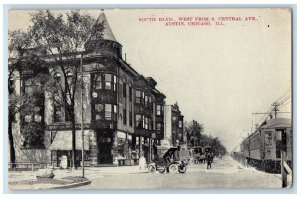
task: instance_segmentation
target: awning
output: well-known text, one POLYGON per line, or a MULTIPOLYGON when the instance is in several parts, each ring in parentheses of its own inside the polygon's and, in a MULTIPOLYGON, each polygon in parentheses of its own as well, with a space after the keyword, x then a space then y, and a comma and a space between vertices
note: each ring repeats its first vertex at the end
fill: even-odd
MULTIPOLYGON (((57 132, 53 141, 49 148, 51 150, 72 150, 72 132, 70 131, 57 131, 57 132)), ((75 142, 76 150, 82 150, 82 140, 81 131, 76 131, 75 134, 75 142)), ((84 150, 89 150, 89 137, 88 132, 85 132, 84 141, 84 150)))

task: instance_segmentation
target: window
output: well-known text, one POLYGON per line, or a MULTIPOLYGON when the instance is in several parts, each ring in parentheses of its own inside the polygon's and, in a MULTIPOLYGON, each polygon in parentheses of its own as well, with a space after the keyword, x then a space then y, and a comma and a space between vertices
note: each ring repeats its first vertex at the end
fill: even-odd
POLYGON ((103 119, 103 115, 104 105, 102 104, 95 104, 95 120, 102 120, 103 119))
POLYGON ((32 79, 24 79, 24 93, 31 93, 33 90, 33 84, 31 80, 32 79))
POLYGON ((117 78, 114 74, 113 77, 113 91, 116 91, 117 78))
POLYGON ((112 75, 110 74, 105 74, 105 89, 110 90, 112 90, 112 75))
POLYGON ((66 75, 67 80, 67 84, 66 87, 67 85, 70 89, 71 91, 73 86, 73 84, 72 86, 73 80, 73 76, 71 72, 68 72, 66 75))
POLYGON ((173 122, 176 122, 177 121, 177 117, 175 116, 173 116, 172 119, 173 122))
POLYGON ((140 91, 136 91, 136 103, 139 104, 144 104, 144 92, 140 91))
POLYGON ((182 128, 182 121, 179 121, 179 128, 182 128))
POLYGON ((117 119, 117 115, 118 117, 117 110, 117 105, 113 105, 114 107, 114 117, 113 117, 116 122, 117 119))
POLYGON ((36 106, 35 108, 34 106, 34 121, 37 122, 41 122, 42 121, 42 117, 41 114, 42 108, 36 106))
POLYGON ((130 101, 129 106, 129 126, 133 127, 132 126, 132 118, 133 114, 132 109, 132 104, 130 101))
MULTIPOLYGON (((69 111, 70 107, 68 108, 69 105, 67 105, 65 109, 65 121, 71 121, 70 110, 69 111)), ((68 95, 67 97, 69 98, 68 95)))
POLYGON ((272 146, 272 131, 266 131, 265 134, 265 146, 272 146))
POLYGON ((126 91, 126 87, 127 89, 126 83, 123 83, 123 98, 126 98, 126 93, 127 95, 126 91))
POLYGON ((95 77, 95 83, 94 81, 95 85, 94 88, 97 90, 102 89, 102 78, 101 74, 97 74, 95 77))
POLYGON ((149 129, 149 118, 145 118, 145 129, 149 129))
POLYGON ((59 105, 55 105, 54 108, 54 122, 62 122, 61 110, 61 106, 59 105))
POLYGON ((149 130, 152 130, 152 121, 149 117, 149 130))
POLYGON ((142 117, 141 115, 136 115, 135 118, 135 126, 138 128, 143 128, 143 124, 142 117))
POLYGON ((112 118, 112 105, 110 104, 105 104, 105 119, 107 120, 111 120, 112 118))
POLYGON ((150 106, 151 104, 151 97, 147 96, 145 96, 145 106, 148 107, 152 107, 150 106))
POLYGON ((132 88, 130 84, 129 87, 129 101, 132 101, 132 88))
POLYGON ((125 107, 123 110, 123 124, 126 125, 127 123, 127 112, 125 107))
POLYGON ((156 105, 156 115, 162 115, 162 105, 156 105))
POLYGON ((58 83, 62 82, 61 81, 61 75, 59 73, 55 73, 54 76, 54 80, 58 83))
POLYGON ((161 123, 156 123, 156 129, 159 131, 161 131, 162 126, 161 123))
POLYGON ((11 80, 13 79, 9 80, 9 93, 15 93, 15 80, 11 80))

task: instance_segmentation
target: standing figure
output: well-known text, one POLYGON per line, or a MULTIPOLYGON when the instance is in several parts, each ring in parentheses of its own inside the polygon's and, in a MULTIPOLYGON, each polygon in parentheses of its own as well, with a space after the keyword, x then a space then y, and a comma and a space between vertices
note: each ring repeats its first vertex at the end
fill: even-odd
POLYGON ((207 155, 207 169, 211 169, 212 157, 212 156, 209 152, 207 155))
POLYGON ((146 160, 143 153, 140 154, 139 163, 139 167, 140 171, 145 171, 147 167, 146 166, 146 160))

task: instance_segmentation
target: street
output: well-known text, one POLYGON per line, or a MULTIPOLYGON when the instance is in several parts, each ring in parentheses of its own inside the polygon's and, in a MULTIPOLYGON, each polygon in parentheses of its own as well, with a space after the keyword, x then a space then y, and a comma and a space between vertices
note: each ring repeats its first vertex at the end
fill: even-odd
POLYGON ((212 164, 212 169, 206 169, 206 164, 193 164, 189 165, 186 174, 168 174, 166 173, 162 174, 158 173, 152 174, 144 172, 140 173, 137 166, 129 167, 125 167, 107 168, 109 167, 89 168, 86 171, 86 177, 93 181, 90 185, 78 187, 78 189, 172 189, 195 188, 205 189, 210 188, 281 188, 281 174, 272 174, 259 171, 252 167, 245 167, 232 159, 231 157, 226 156, 221 159, 215 158, 212 164), (115 173, 113 169, 117 170, 115 173))

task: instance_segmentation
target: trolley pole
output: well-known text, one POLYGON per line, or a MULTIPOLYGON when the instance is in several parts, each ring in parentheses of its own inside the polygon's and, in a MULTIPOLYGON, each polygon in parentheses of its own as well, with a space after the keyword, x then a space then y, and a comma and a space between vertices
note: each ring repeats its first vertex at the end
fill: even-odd
POLYGON ((82 176, 83 178, 85 174, 84 171, 85 171, 84 168, 84 137, 83 120, 83 71, 82 56, 84 55, 81 55, 80 61, 80 65, 81 81, 81 128, 82 144, 82 176))

